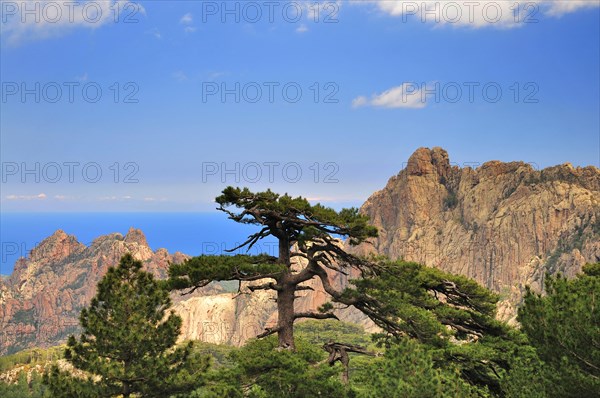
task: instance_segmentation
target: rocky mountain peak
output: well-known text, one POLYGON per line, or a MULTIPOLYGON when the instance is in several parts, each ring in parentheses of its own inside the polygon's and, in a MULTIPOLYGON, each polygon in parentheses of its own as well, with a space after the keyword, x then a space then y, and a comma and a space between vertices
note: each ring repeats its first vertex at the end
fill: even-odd
POLYGON ((447 151, 439 147, 435 147, 431 149, 427 148, 419 148, 410 157, 407 164, 406 170, 409 175, 416 175, 420 176, 425 175, 436 175, 442 177, 447 177, 450 167, 449 157, 447 151))
POLYGON ((121 233, 113 233, 96 238, 89 246, 79 243, 75 237, 59 230, 44 240, 26 257, 21 258, 16 262, 11 277, 0 282, 0 355, 14 352, 21 349, 36 346, 46 347, 62 343, 68 334, 78 327, 78 313, 84 306, 88 305, 96 290, 97 283, 110 267, 117 266, 124 253, 130 253, 137 259, 143 261, 144 269, 159 278, 165 278, 169 263, 181 262, 188 257, 180 253, 172 255, 164 249, 153 252, 147 245, 146 237, 141 230, 131 228, 124 238, 121 233))
POLYGON ((447 152, 440 148, 419 148, 410 158, 405 169, 389 181, 386 187, 372 195, 360 209, 379 230, 379 236, 372 244, 358 249, 434 266, 453 273, 466 275, 502 295, 504 305, 501 309, 501 315, 505 320, 513 317, 527 285, 538 291, 542 290, 546 272, 574 276, 586 262, 600 261, 600 171, 594 166, 574 168, 570 163, 539 170, 533 165, 522 162, 488 161, 476 169, 450 166, 447 152))
POLYGON ((62 230, 59 229, 51 235, 38 244, 35 248, 31 250, 30 257, 31 261, 50 262, 57 262, 86 247, 79 242, 75 236, 69 235, 62 230))
POLYGON ((148 244, 145 236, 143 232, 139 229, 133 228, 135 227, 130 227, 129 231, 128 232, 125 236, 124 241, 126 243, 136 243, 139 245, 144 246, 148 246, 148 244))

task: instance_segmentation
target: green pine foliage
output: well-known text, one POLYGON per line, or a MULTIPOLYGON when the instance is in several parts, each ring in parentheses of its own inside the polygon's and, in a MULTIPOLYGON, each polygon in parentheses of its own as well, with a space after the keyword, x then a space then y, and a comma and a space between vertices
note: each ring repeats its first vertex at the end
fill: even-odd
POLYGON ((323 362, 326 356, 324 351, 302 339, 298 337, 296 351, 277 349, 277 339, 273 337, 251 341, 233 355, 240 375, 241 385, 248 397, 258 398, 277 397, 286 398, 319 397, 343 398, 347 396, 346 388, 342 385, 339 376, 341 370, 339 366, 331 367, 323 362))
POLYGON ((388 348, 384 357, 373 360, 358 373, 355 383, 360 397, 365 398, 453 398, 457 397, 466 398, 486 396, 488 392, 476 388, 465 381, 461 376, 459 368, 451 364, 443 367, 436 367, 434 359, 434 355, 429 347, 412 339, 404 338, 388 348))
POLYGON ((585 266, 582 274, 571 280, 559 275, 555 277, 547 276, 546 283, 546 296, 528 290, 523 305, 519 310, 518 319, 540 358, 551 371, 548 372, 548 382, 553 387, 548 389, 550 397, 596 397, 600 395, 600 263, 585 266))
POLYGON ((466 277, 453 275, 415 263, 379 259, 379 270, 371 275, 351 282, 355 285, 344 292, 344 299, 360 302, 357 307, 367 314, 384 332, 375 336, 378 341, 393 350, 407 338, 412 338, 428 347, 434 366, 439 369, 449 366, 459 372, 462 379, 481 391, 487 391, 498 396, 503 396, 502 379, 510 372, 515 357, 534 355, 522 333, 495 319, 495 306, 498 299, 496 295, 466 277))
POLYGON ((176 290, 191 289, 204 286, 214 281, 226 281, 237 280, 256 277, 264 275, 277 275, 282 273, 286 267, 278 263, 276 258, 265 254, 257 255, 247 255, 239 254, 234 256, 224 255, 202 255, 185 260, 182 264, 171 264, 169 270, 169 279, 168 284, 169 288, 176 290))
MULTIPOLYGON (((308 200, 302 197, 292 197, 286 194, 280 195, 269 190, 253 194, 248 188, 230 187, 223 190, 222 194, 216 198, 216 202, 223 208, 233 206, 246 210, 259 209, 270 213, 279 215, 283 218, 309 220, 314 222, 315 226, 326 226, 328 231, 318 228, 304 227, 294 233, 300 241, 308 241, 321 234, 328 233, 348 235, 350 244, 358 244, 371 237, 377 236, 377 228, 368 224, 368 217, 360 214, 356 208, 349 208, 338 211, 320 204, 311 205, 308 200)), ((263 224, 249 213, 242 212, 237 214, 229 213, 231 219, 243 223, 263 226, 263 224)))
POLYGON ((88 378, 76 377, 55 367, 46 375, 45 380, 55 397, 129 396, 162 397, 179 392, 190 390, 200 384, 210 361, 205 357, 191 355, 191 344, 174 348, 181 326, 181 318, 172 312, 167 314, 171 302, 168 291, 162 288, 151 274, 142 270, 142 263, 128 254, 121 259, 118 267, 109 269, 98 285, 98 290, 89 307, 81 311, 80 320, 83 331, 79 338, 69 336, 65 357, 75 368, 88 374, 88 378))
POLYGON ((496 308, 497 296, 471 279, 446 273, 435 268, 426 267, 418 263, 379 259, 377 272, 360 279, 352 281, 353 287, 347 289, 344 293, 347 298, 364 301, 367 314, 372 314, 372 319, 390 335, 397 336, 409 336, 434 346, 446 346, 450 336, 457 340, 471 341, 484 335, 503 335, 507 331, 506 326, 494 319, 496 308))

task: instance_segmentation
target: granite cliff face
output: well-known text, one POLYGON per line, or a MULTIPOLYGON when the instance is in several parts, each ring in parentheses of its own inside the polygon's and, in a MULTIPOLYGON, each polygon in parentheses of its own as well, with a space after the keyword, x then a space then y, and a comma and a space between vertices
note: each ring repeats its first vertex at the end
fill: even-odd
POLYGON ((363 253, 371 251, 391 257, 423 263, 453 273, 466 275, 500 294, 503 300, 499 308, 499 316, 504 319, 514 319, 516 305, 521 301, 526 285, 541 291, 546 271, 552 274, 560 272, 572 278, 586 262, 600 262, 600 171, 597 167, 574 168, 570 163, 536 171, 531 165, 521 162, 504 163, 496 161, 488 162, 477 168, 451 166, 447 152, 440 148, 420 148, 411 156, 405 169, 390 179, 386 187, 372 195, 364 204, 361 209, 379 229, 380 235, 372 247, 364 246, 357 250, 363 253))
MULTIPOLYGON (((196 297, 184 300, 175 305, 175 310, 183 319, 181 340, 186 339, 195 339, 213 343, 224 343, 238 346, 242 345, 249 339, 254 337, 263 332, 266 327, 275 327, 277 319, 276 295, 274 291, 259 290, 251 293, 247 286, 251 283, 243 282, 240 288, 240 292, 196 297)), ((330 301, 329 297, 318 278, 314 278, 302 284, 313 289, 298 291, 295 306, 296 312, 314 312, 322 305, 330 301)), ((350 308, 343 308, 334 311, 340 320, 361 325, 368 332, 374 332, 378 329, 369 319, 357 310, 350 308)), ((330 271, 330 280, 333 287, 340 290, 348 284, 348 276, 330 271)), ((307 261, 302 259, 296 266, 301 269, 306 265, 301 263, 307 261)), ((251 282, 256 285, 261 282, 251 282)))
POLYGON ((88 304, 95 293, 97 283, 110 266, 117 265, 122 255, 129 252, 144 263, 146 269, 161 278, 165 277, 169 262, 181 262, 186 257, 180 253, 170 254, 164 249, 151 251, 142 232, 133 228, 124 236, 117 233, 100 237, 93 241, 89 247, 79 243, 75 237, 58 230, 32 250, 29 256, 18 260, 10 277, 0 282, 0 355, 35 346, 46 347, 62 343, 70 333, 78 330, 78 316, 81 309, 88 304))

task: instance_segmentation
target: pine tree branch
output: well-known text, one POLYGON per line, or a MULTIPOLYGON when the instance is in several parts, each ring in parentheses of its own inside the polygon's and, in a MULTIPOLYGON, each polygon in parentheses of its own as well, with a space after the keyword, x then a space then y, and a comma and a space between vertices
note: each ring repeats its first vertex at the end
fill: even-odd
POLYGON ((259 290, 273 290, 280 291, 282 287, 278 285, 273 283, 274 282, 270 282, 265 284, 259 285, 250 285, 246 287, 252 292, 259 290))
POLYGON ((256 338, 263 338, 278 332, 281 329, 278 327, 275 327, 271 328, 265 328, 265 331, 262 333, 256 336, 256 338))
POLYGON ((339 320, 339 318, 333 313, 321 313, 305 312, 301 312, 299 313, 295 313, 294 315, 294 319, 306 318, 317 319, 334 319, 339 320))

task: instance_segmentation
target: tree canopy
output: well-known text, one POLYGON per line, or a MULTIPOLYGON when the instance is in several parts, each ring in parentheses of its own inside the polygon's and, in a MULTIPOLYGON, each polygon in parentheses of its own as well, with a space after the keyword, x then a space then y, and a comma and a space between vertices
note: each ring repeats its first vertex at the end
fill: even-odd
POLYGON ((78 377, 54 367, 44 379, 55 397, 101 397, 141 395, 147 397, 162 397, 181 391, 193 390, 199 383, 209 364, 207 357, 191 357, 191 344, 175 347, 181 325, 181 318, 172 312, 166 313, 171 304, 169 292, 161 287, 151 274, 142 270, 142 263, 134 259, 130 254, 125 254, 117 267, 111 267, 99 283, 96 295, 91 301, 90 306, 81 311, 80 320, 83 330, 79 338, 70 335, 64 357, 77 369, 86 373, 88 377, 78 377))

